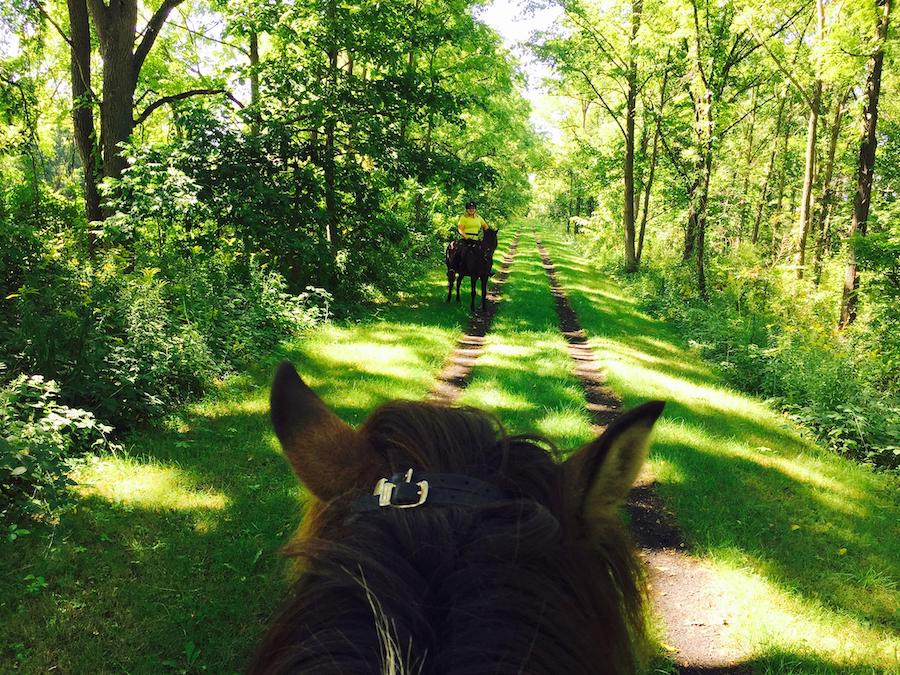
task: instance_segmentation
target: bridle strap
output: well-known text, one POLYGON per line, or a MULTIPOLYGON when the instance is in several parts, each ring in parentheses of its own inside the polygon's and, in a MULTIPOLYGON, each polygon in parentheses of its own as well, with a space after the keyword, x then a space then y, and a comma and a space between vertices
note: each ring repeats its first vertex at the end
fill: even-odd
POLYGON ((356 513, 375 511, 385 508, 416 508, 424 505, 445 506, 476 506, 508 499, 508 495, 492 484, 463 475, 440 473, 420 473, 413 475, 413 470, 409 468, 408 472, 395 474, 391 477, 378 480, 373 494, 355 500, 351 510, 356 513))

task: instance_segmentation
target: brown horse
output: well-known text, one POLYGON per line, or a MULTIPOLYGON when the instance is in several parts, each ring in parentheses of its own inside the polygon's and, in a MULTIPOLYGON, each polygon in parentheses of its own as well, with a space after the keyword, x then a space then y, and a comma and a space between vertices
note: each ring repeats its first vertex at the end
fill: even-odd
POLYGON ((445 253, 445 263, 447 267, 448 293, 446 302, 450 303, 454 281, 456 281, 456 301, 460 303, 460 287, 463 277, 467 276, 471 277, 471 311, 475 312, 476 280, 480 279, 481 283, 482 301, 481 308, 486 311, 486 290, 492 266, 494 253, 498 245, 497 229, 486 229, 481 242, 468 240, 451 242, 447 247, 445 253))
POLYGON ((278 369, 270 396, 273 425, 289 462, 313 498, 297 539, 287 550, 300 561, 300 576, 284 608, 258 648, 251 673, 398 674, 564 673, 569 674, 633 673, 644 635, 642 575, 616 511, 646 458, 651 430, 664 405, 660 402, 647 403, 620 417, 605 433, 561 463, 554 462, 555 447, 534 436, 506 434, 493 417, 479 410, 405 401, 383 404, 356 430, 339 419, 285 361, 278 369))

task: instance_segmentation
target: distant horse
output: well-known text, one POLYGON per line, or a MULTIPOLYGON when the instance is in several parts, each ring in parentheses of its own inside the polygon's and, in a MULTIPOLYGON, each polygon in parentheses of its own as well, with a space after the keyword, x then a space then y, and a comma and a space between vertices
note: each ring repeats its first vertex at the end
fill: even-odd
POLYGON ((451 300, 454 278, 456 282, 456 300, 460 303, 460 287, 463 277, 467 276, 471 277, 471 311, 475 312, 476 280, 480 278, 482 297, 482 310, 486 310, 486 290, 493 262, 493 256, 498 244, 497 229, 486 229, 481 242, 468 240, 451 242, 447 247, 445 253, 445 263, 447 267, 448 289, 447 303, 451 300))
POLYGON ((407 401, 393 401, 377 408, 357 430, 338 418, 285 361, 278 369, 270 395, 273 426, 289 462, 311 496, 300 532, 287 551, 298 559, 299 577, 279 617, 272 623, 251 664, 251 673, 379 674, 509 673, 590 675, 632 673, 644 641, 643 586, 640 568, 616 512, 646 457, 651 430, 664 404, 649 402, 623 415, 600 436, 560 464, 554 461, 548 442, 532 435, 507 435, 493 417, 478 410, 407 401))

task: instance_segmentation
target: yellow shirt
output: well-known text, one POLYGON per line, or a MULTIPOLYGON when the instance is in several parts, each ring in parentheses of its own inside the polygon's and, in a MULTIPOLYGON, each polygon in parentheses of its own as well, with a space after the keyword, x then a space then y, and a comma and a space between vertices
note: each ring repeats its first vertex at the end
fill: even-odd
POLYGON ((458 230, 465 232, 466 236, 472 237, 477 235, 481 229, 487 229, 487 223, 478 213, 470 218, 467 214, 460 217, 458 223, 458 230))

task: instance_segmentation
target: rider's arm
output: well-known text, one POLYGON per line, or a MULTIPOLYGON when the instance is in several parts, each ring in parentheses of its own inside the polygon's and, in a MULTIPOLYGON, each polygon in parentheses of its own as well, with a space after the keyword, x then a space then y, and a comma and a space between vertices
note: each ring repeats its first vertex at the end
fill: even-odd
POLYGON ((481 229, 484 230, 488 229, 488 226, 486 222, 482 217, 481 220, 481 229))
POLYGON ((462 219, 460 218, 458 222, 458 232, 459 232, 463 239, 467 239, 468 237, 463 227, 462 223, 462 219))

